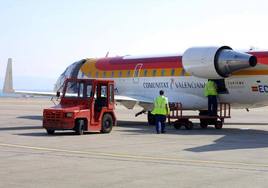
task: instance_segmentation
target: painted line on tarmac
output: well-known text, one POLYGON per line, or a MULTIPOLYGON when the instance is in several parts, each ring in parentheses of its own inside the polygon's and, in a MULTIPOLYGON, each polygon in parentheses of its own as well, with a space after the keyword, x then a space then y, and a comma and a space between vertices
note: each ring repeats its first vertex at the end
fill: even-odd
POLYGON ((234 165, 252 167, 257 167, 268 168, 268 164, 262 163, 248 163, 238 162, 224 161, 204 160, 192 160, 176 158, 160 157, 144 156, 134 155, 115 153, 111 153, 92 151, 83 151, 73 150, 59 149, 53 148, 39 147, 23 145, 12 144, 0 143, 0 146, 4 147, 15 148, 31 149, 32 150, 45 151, 58 152, 70 154, 82 154, 98 156, 110 157, 126 159, 145 160, 161 161, 168 162, 192 163, 199 164, 230 165, 234 165))

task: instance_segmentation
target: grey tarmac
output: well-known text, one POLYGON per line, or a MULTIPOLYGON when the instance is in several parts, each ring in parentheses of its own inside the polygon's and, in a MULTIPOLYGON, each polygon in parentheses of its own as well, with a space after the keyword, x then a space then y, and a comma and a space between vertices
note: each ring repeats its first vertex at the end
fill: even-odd
POLYGON ((246 110, 232 110, 232 118, 226 120, 223 129, 217 130, 212 127, 201 129, 196 121, 194 130, 177 130, 168 125, 166 134, 155 134, 154 126, 147 126, 145 114, 135 118, 135 113, 141 109, 128 110, 120 105, 116 105, 116 113, 118 120, 118 126, 114 127, 110 134, 89 133, 79 136, 70 131, 63 132, 59 131, 50 137, 42 127, 42 109, 53 105, 49 98, 0 98, 0 187, 108 187, 112 188, 123 187, 225 187, 268 187, 268 107, 255 109, 246 110))

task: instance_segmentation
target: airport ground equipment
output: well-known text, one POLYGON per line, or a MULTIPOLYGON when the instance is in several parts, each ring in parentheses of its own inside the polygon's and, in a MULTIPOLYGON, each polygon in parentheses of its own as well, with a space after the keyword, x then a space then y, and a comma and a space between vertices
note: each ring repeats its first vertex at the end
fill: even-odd
POLYGON ((229 103, 219 103, 218 114, 217 116, 209 116, 207 110, 200 111, 198 115, 185 115, 183 112, 182 104, 180 103, 174 103, 170 104, 170 115, 168 116, 168 120, 169 124, 173 124, 173 125, 176 129, 180 129, 183 126, 187 129, 189 130, 193 128, 193 123, 189 120, 192 119, 199 119, 200 121, 200 127, 205 129, 206 128, 210 125, 214 125, 216 129, 220 129, 223 127, 224 119, 227 118, 231 118, 230 112, 231 108, 229 103), (175 119, 175 122, 171 122, 172 119, 175 119))
POLYGON ((114 81, 110 80, 84 79, 66 79, 64 86, 62 95, 57 91, 57 97, 60 97, 60 103, 57 105, 43 110, 43 128, 45 128, 48 134, 53 134, 57 130, 74 130, 78 135, 82 135, 84 131, 97 132, 107 133, 111 132, 113 126, 116 125, 116 117, 114 111, 115 106, 114 95, 114 81))

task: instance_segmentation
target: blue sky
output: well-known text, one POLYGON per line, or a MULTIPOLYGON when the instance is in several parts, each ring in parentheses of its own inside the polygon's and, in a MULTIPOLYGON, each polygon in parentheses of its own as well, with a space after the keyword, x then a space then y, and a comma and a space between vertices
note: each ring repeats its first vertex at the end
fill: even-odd
POLYGON ((13 57, 13 68, 14 86, 18 89, 28 89, 51 90, 59 74, 63 72, 66 67, 73 62, 88 57, 102 57, 109 51, 110 56, 132 54, 130 55, 149 54, 161 54, 183 52, 188 48, 192 46, 223 45, 228 45, 236 49, 248 49, 253 46, 260 49, 268 49, 268 14, 267 10, 268 2, 264 0, 249 1, 245 0, 227 0, 223 1, 203 0, 196 1, 190 0, 186 1, 172 0, 137 0, 133 1, 121 0, 59 0, 55 1, 49 0, 44 1, 38 0, 0 0, 0 88, 2 88, 3 79, 8 57, 13 57))

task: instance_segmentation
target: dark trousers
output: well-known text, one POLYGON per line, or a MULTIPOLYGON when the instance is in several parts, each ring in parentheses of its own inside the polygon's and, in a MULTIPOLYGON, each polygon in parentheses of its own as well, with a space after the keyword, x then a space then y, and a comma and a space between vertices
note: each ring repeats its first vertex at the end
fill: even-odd
POLYGON ((156 124, 156 132, 158 133, 162 132, 163 134, 165 131, 165 126, 166 116, 164 115, 160 115, 156 114, 155 117, 156 122, 155 120, 156 124))
POLYGON ((209 95, 211 96, 208 96, 208 115, 212 116, 216 116, 217 114, 217 110, 218 106, 217 101, 217 96, 213 95, 209 95))

